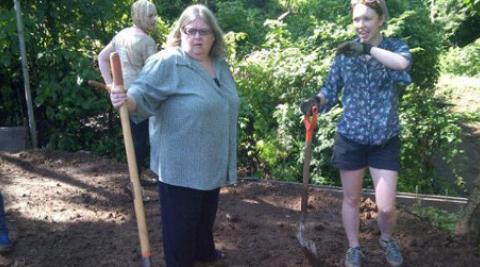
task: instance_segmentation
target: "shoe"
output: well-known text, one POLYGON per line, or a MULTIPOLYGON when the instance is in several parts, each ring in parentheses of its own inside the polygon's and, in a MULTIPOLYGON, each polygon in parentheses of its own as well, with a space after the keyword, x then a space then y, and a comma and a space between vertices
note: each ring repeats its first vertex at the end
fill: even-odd
POLYGON ((0 253, 6 253, 11 251, 13 246, 12 242, 9 237, 8 233, 0 233, 0 253))
POLYGON ((211 259, 205 260, 198 260, 199 262, 208 263, 214 262, 222 260, 226 258, 225 253, 215 248, 214 255, 211 259))
POLYGON ((363 255, 363 254, 360 247, 358 245, 357 247, 353 247, 348 249, 345 256, 345 267, 361 267, 361 263, 363 255))
POLYGON ((221 260, 226 258, 226 257, 225 253, 217 249, 215 249, 215 253, 213 261, 216 261, 221 260))
POLYGON ((403 262, 403 258, 400 251, 399 247, 396 242, 392 239, 388 240, 385 240, 381 238, 379 238, 379 243, 380 247, 384 250, 387 262, 392 266, 396 267, 400 266, 403 262))
MULTIPOLYGON (((148 202, 152 200, 149 196, 146 195, 145 191, 142 186, 141 189, 142 198, 143 202, 148 202)), ((132 185, 131 183, 127 183, 125 186, 125 190, 129 193, 133 200, 133 192, 132 185)))
POLYGON ((143 186, 147 186, 159 184, 157 183, 159 182, 157 178, 146 176, 141 176, 140 179, 140 184, 143 186))

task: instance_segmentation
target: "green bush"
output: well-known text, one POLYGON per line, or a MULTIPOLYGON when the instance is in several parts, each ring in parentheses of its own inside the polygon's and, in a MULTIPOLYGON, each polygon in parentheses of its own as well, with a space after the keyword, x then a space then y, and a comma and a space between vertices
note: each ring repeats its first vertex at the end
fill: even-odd
POLYGON ((410 73, 415 84, 422 88, 433 89, 439 77, 439 70, 437 66, 439 56, 443 43, 443 38, 441 34, 441 29, 440 25, 434 24, 429 18, 429 9, 420 1, 413 1, 417 4, 408 4, 408 1, 393 1, 388 3, 395 7, 394 3, 402 2, 404 6, 403 13, 393 8, 392 15, 398 12, 398 16, 392 17, 385 33, 390 36, 395 36, 404 39, 408 44, 413 57, 413 64, 410 73))
POLYGON ((244 1, 234 0, 236 1, 220 2, 216 4, 217 11, 216 15, 219 23, 225 31, 242 32, 248 35, 245 41, 255 44, 261 43, 265 34, 265 29, 261 26, 266 17, 262 10, 255 8, 247 8, 247 3, 244 1))
POLYGON ((480 38, 473 43, 466 46, 462 48, 456 47, 452 47, 447 50, 441 57, 440 64, 442 72, 456 75, 475 76, 480 75, 480 38))
POLYGON ((426 219, 435 227, 441 230, 448 231, 455 234, 456 225, 458 220, 459 220, 460 216, 459 212, 450 212, 442 209, 431 207, 424 207, 417 205, 412 208, 412 212, 416 215, 426 219))
POLYGON ((240 158, 248 159, 245 162, 256 162, 257 166, 253 168, 279 179, 292 180, 297 180, 299 175, 297 167, 298 159, 302 153, 304 131, 297 123, 301 123, 298 102, 316 91, 319 83, 326 72, 330 60, 322 60, 320 50, 305 51, 305 49, 296 48, 284 23, 274 20, 267 20, 264 26, 270 29, 265 38, 264 48, 253 52, 235 63, 235 71, 238 88, 242 99, 241 106, 241 127, 248 131, 243 131, 239 143, 251 149, 240 148, 240 158))
POLYGON ((19 60, 17 31, 15 21, 15 14, 13 9, 2 9, 0 4, 0 28, 2 29, 0 32, 0 115, 0 126, 14 126, 25 125, 26 111, 23 107, 24 99, 24 87, 23 85, 19 60))
MULTIPOLYGON (((338 44, 354 37, 348 1, 328 0, 277 1, 265 0, 225 1, 209 1, 209 6, 215 11, 223 28, 227 32, 228 56, 236 79, 241 100, 239 124, 239 165, 249 169, 252 174, 271 176, 277 179, 301 181, 305 129, 298 108, 300 101, 317 93, 325 78, 338 44)), ((90 79, 100 80, 100 75, 94 63, 96 55, 118 30, 130 25, 129 12, 132 1, 99 0, 94 3, 78 0, 70 0, 61 2, 41 1, 23 7, 28 58, 30 64, 31 84, 41 145, 64 150, 89 150, 119 158, 124 154, 117 113, 113 111, 105 94, 87 87, 83 81, 90 79)), ((414 63, 411 71, 415 85, 404 90, 401 111, 404 145, 402 149, 402 163, 405 170, 401 172, 400 189, 407 190, 418 187, 425 192, 434 191, 434 177, 431 162, 433 156, 440 153, 448 161, 455 152, 456 137, 455 119, 433 100, 434 85, 438 77, 438 55, 445 40, 442 36, 441 22, 438 26, 429 20, 429 11, 425 1, 410 1, 393 0, 388 2, 392 19, 384 34, 405 39, 411 48, 414 63)), ((0 12, 2 31, 0 35, 0 77, 1 81, 0 110, 5 116, 0 117, 0 123, 22 124, 25 116, 22 106, 22 81, 12 7, 2 2, 0 12)), ((341 117, 341 106, 336 106, 333 110, 320 116, 315 136, 311 166, 312 182, 320 184, 339 184, 337 173, 329 164, 336 121, 341 117)), ((160 21, 158 30, 153 35, 158 42, 162 42, 171 22, 177 18, 183 8, 194 1, 177 0, 167 4, 155 0, 159 12, 166 22, 160 21)))
MULTIPOLYGON (((325 78, 337 44, 355 36, 349 26, 351 21, 347 4, 333 1, 305 1, 295 6, 289 6, 291 13, 281 20, 267 20, 264 25, 268 30, 262 48, 252 52, 248 55, 235 61, 235 72, 242 101, 241 120, 244 127, 240 138, 241 158, 257 165, 253 169, 277 179, 301 181, 302 171, 304 132, 301 115, 297 107, 300 101, 316 93, 325 78), (329 8, 321 10, 320 6, 329 8)), ((405 39, 410 44, 414 63, 411 71, 415 85, 402 91, 404 96, 401 107, 404 146, 402 150, 402 170, 399 182, 401 190, 413 190, 418 187, 424 192, 433 192, 440 182, 435 182, 432 162, 434 155, 443 154, 450 163, 456 152, 452 148, 457 144, 451 140, 458 140, 459 128, 454 125, 455 118, 433 100, 434 86, 438 77, 437 60, 443 40, 439 32, 440 28, 428 19, 428 9, 424 4, 417 1, 389 1, 392 18, 386 31, 387 35, 405 39)), ((339 184, 338 173, 329 165, 336 121, 341 117, 341 107, 337 107, 328 113, 320 115, 315 137, 311 172, 312 182, 320 184, 339 184)))
POLYGON ((402 142, 401 155, 402 169, 400 173, 399 190, 411 192, 418 190, 424 193, 443 193, 447 190, 455 193, 460 193, 461 187, 459 183, 460 188, 447 184, 440 176, 435 174, 434 169, 434 159, 439 156, 444 163, 451 168, 453 173, 456 174, 457 170, 453 163, 454 158, 462 152, 459 149, 461 129, 458 123, 458 119, 448 108, 437 101, 433 96, 431 90, 426 90, 417 86, 409 86, 403 96, 400 108, 400 116, 402 128, 401 137, 402 142))
MULTIPOLYGON (((131 2, 105 0, 92 2, 78 0, 60 1, 43 1, 22 6, 26 42, 34 109, 40 146, 71 151, 82 150, 92 150, 104 155, 108 155, 120 158, 124 155, 118 116, 112 109, 105 93, 88 87, 85 82, 87 79, 101 80, 99 71, 96 67, 96 55, 110 40, 118 30, 131 24, 129 17, 131 2)), ((0 11, 2 31, 0 35, 0 62, 4 67, 0 68, 1 85, 0 110, 5 115, 0 118, 0 124, 21 124, 25 115, 22 101, 23 93, 23 78, 21 74, 21 67, 18 61, 19 55, 18 44, 16 40, 16 29, 13 10, 10 6, 1 4, 0 11)), ((160 23, 160 30, 165 29, 164 24, 160 23)))

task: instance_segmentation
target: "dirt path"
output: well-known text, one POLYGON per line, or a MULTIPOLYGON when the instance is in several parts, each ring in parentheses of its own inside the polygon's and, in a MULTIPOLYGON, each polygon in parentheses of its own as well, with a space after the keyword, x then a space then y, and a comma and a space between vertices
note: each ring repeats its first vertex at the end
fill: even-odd
MULTIPOLYGON (((6 199, 7 212, 16 245, 13 253, 0 259, 0 266, 141 266, 132 203, 122 188, 128 178, 126 165, 100 158, 88 153, 28 152, 12 153, 0 153, 0 187, 6 199)), ((299 217, 300 187, 295 185, 242 182, 238 186, 222 189, 215 236, 218 247, 226 252, 227 258, 224 266, 260 266, 285 267, 308 266, 295 239, 295 225, 299 217)), ((426 222, 406 212, 400 211, 397 235, 406 259, 406 266, 480 266, 480 253, 471 242, 451 236, 447 233, 434 229, 426 222)), ((307 226, 307 236, 315 241, 325 266, 342 266, 346 243, 342 228, 339 210, 340 202, 337 197, 319 189, 312 189, 307 226)), ((368 200, 362 203, 361 240, 365 249, 365 266, 387 266, 376 243, 378 233, 374 219, 376 215, 374 204, 368 200)), ((154 266, 163 266, 162 239, 160 228, 160 210, 157 202, 146 203, 146 211, 152 249, 154 266)), ((156 187, 147 189, 149 194, 156 198, 156 187)))

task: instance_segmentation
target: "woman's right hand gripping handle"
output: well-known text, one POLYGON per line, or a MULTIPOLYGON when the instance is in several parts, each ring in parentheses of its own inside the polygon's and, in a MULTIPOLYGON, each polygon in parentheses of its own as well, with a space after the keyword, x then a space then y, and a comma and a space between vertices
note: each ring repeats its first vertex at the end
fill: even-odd
POLYGON ((128 97, 125 91, 120 88, 116 87, 112 85, 112 89, 110 93, 110 99, 112 104, 115 109, 119 109, 126 101, 128 97))
POLYGON ((320 110, 320 108, 322 105, 324 101, 322 101, 322 97, 319 95, 315 95, 305 100, 300 104, 300 108, 301 112, 305 115, 311 116, 312 114, 312 109, 315 105, 316 109, 316 110, 320 110))

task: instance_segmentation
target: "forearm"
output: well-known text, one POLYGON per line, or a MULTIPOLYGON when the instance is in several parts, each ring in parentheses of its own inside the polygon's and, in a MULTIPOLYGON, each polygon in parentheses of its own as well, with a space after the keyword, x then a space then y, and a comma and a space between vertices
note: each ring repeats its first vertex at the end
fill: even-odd
POLYGON ((112 45, 108 44, 98 55, 98 61, 99 67, 102 77, 104 81, 107 85, 112 83, 112 79, 110 65, 110 54, 115 51, 114 50, 112 45))
POLYGON ((128 96, 124 104, 127 108, 129 112, 136 112, 137 108, 136 102, 133 97, 129 96, 128 96))
POLYGON ((380 48, 376 47, 372 47, 369 54, 385 66, 390 69, 395 70, 401 70, 399 71, 406 70, 409 66, 409 61, 403 56, 399 54, 380 48))
POLYGON ((105 61, 99 59, 99 68, 103 79, 105 84, 107 84, 107 85, 112 83, 112 79, 110 71, 110 66, 108 61, 109 60, 105 61))

